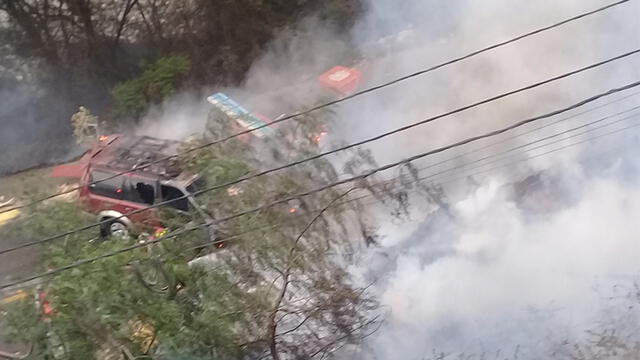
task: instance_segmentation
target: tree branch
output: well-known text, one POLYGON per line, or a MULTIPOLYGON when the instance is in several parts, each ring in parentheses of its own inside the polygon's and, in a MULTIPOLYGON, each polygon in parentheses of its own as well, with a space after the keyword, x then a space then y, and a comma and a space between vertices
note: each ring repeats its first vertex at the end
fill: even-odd
POLYGON ((138 2, 138 0, 127 0, 121 19, 120 19, 113 45, 114 50, 116 49, 127 21, 127 18, 129 14, 133 8, 138 2))
POLYGON ((353 187, 348 190, 334 199, 322 209, 318 213, 305 227, 297 237, 291 249, 290 248, 288 259, 289 259, 288 264, 283 277, 283 285, 269 317, 269 343, 270 353, 273 360, 280 360, 280 356, 277 349, 277 328, 278 324, 276 320, 277 314, 288 289, 290 275, 293 264, 294 255, 300 241, 304 235, 319 218, 336 202, 346 196, 353 191, 357 189, 357 187, 353 187))

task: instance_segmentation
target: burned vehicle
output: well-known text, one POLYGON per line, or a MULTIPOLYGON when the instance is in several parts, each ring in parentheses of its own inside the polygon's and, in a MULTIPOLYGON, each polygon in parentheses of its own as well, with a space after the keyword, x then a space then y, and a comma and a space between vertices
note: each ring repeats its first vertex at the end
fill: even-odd
POLYGON ((157 208, 146 209, 150 206, 162 203, 165 206, 181 212, 195 211, 206 219, 210 219, 191 195, 203 187, 203 180, 197 175, 182 170, 177 160, 168 158, 177 154, 181 143, 177 141, 153 138, 145 136, 112 135, 100 137, 96 145, 84 154, 80 160, 72 164, 62 165, 54 168, 52 177, 77 177, 79 181, 79 202, 84 209, 96 215, 101 223, 100 232, 102 236, 107 237, 112 235, 127 236, 163 226, 160 220, 157 208))

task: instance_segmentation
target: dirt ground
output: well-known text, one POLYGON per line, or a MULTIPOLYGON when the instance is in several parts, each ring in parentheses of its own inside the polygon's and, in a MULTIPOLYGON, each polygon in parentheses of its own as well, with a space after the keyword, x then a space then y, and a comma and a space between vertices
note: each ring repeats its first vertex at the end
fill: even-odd
MULTIPOLYGON (((51 170, 50 168, 43 168, 41 169, 36 169, 0 178, 0 196, 4 196, 5 199, 16 198, 16 204, 24 203, 29 199, 38 198, 44 195, 57 192, 64 181, 60 179, 53 179, 48 176, 51 170)), ((4 283, 9 280, 21 278, 38 270, 38 266, 40 259, 40 249, 36 247, 22 249, 11 253, 0 255, 0 283, 4 283)), ((3 232, 4 224, 0 224, 0 249, 12 247, 36 240, 13 233, 3 232)), ((28 214, 29 209, 21 209, 19 215, 14 219, 9 219, 7 223, 14 221, 19 221, 19 218, 28 214)))
MULTIPOLYGON (((34 195, 38 196, 42 194, 56 192, 62 181, 48 177, 51 168, 43 168, 31 170, 8 176, 0 177, 0 197, 3 196, 7 199, 16 198, 18 204, 34 195)), ((41 254, 39 247, 32 247, 5 254, 0 255, 0 283, 4 284, 10 280, 22 278, 40 270, 39 266, 41 254)), ((0 250, 36 240, 27 237, 23 237, 18 234, 3 232, 3 226, 12 221, 19 221, 20 216, 25 216, 29 210, 20 210, 17 218, 9 219, 6 212, 4 219, 8 221, 0 225, 0 250)), ((0 351, 16 351, 21 349, 5 342, 2 335, 3 323, 2 314, 0 311, 0 351)), ((0 291, 0 303, 16 293, 14 289, 7 291, 0 291)))

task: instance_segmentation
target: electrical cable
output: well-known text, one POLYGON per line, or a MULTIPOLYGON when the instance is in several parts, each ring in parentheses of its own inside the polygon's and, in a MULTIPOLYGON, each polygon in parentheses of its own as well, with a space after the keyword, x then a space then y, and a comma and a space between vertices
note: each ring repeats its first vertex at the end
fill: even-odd
MULTIPOLYGON (((640 123, 639 123, 595 136, 576 142, 553 149, 549 151, 493 167, 487 170, 476 172, 452 179, 445 177, 431 181, 430 184, 445 184, 460 180, 466 179, 470 176, 478 175, 511 165, 521 163, 536 158, 544 156, 591 141, 616 134, 629 129, 639 127, 640 123)), ((240 233, 225 237, 221 241, 225 243, 232 239, 239 238, 247 234, 287 226, 282 223, 278 225, 269 225, 244 231, 240 233)), ((349 203, 362 200, 367 198, 376 197, 372 194, 368 194, 349 199, 335 204, 331 207, 337 207, 345 205, 349 203)), ((407 185, 427 180, 437 174, 430 174, 430 175, 412 180, 401 185, 407 185)), ((558 142, 552 142, 533 149, 528 149, 522 153, 526 154, 531 151, 557 143, 558 142)), ((184 251, 194 250, 203 246, 210 245, 208 242, 191 248, 184 249, 184 251)), ((371 185, 371 187, 377 187, 391 182, 388 180, 371 185)), ((370 205, 380 201, 378 198, 373 201, 362 205, 370 205)), ((464 167, 470 164, 464 164, 450 170, 456 170, 464 167)), ((570 138, 563 138, 562 141, 569 139, 570 138)), ((488 165, 488 163, 476 168, 488 165)), ((584 133, 579 134, 584 136, 584 133)), ((391 180, 399 178, 397 177, 391 180)), ((416 191, 415 189, 410 191, 416 191)))
MULTIPOLYGON (((1 285, 0 290, 31 281, 39 278, 51 276, 80 266, 163 241, 200 228, 217 224, 267 209, 276 205, 326 190, 340 185, 357 181, 368 177, 380 172, 438 153, 472 142, 497 135, 533 122, 559 114, 584 105, 597 99, 617 93, 640 85, 640 81, 638 81, 591 97, 568 107, 545 114, 520 121, 506 127, 473 137, 468 138, 445 146, 412 156, 403 160, 378 167, 356 176, 335 182, 282 199, 265 204, 215 220, 196 225, 189 226, 153 240, 112 251, 98 256, 77 261, 71 264, 1 285)), ((224 238, 211 243, 213 244, 224 242, 224 238)), ((619 129, 612 133, 619 132, 626 129, 619 129)), ((584 139, 581 143, 588 141, 584 139)))
MULTIPOLYGON (((239 178, 233 181, 212 186, 192 193, 161 202, 114 217, 49 237, 9 248, 0 250, 0 255, 23 248, 52 241, 80 231, 103 225, 131 215, 136 214, 194 196, 195 197, 205 193, 234 185, 255 178, 327 156, 335 153, 366 144, 397 133, 473 108, 525 91, 586 71, 635 54, 640 53, 640 48, 632 51, 548 79, 494 96, 423 120, 412 124, 407 125, 361 141, 331 150, 297 161, 239 178)), ((530 119, 526 122, 516 126, 507 128, 496 133, 490 133, 486 136, 470 138, 454 146, 455 147, 487 137, 491 137, 528 123, 569 111, 597 100, 638 86, 640 82, 636 82, 595 96, 563 109, 538 117, 530 119)), ((448 147, 437 153, 449 149, 448 147)))
MULTIPOLYGON (((56 275, 62 272, 117 255, 163 241, 167 239, 176 237, 182 234, 193 231, 206 226, 210 226, 213 222, 209 222, 176 231, 159 238, 113 251, 91 258, 84 259, 65 266, 54 269, 35 275, 0 285, 0 290, 2 290, 29 282, 37 279, 56 275)), ((488 172, 503 167, 513 164, 554 153, 558 151, 606 136, 614 134, 631 128, 640 126, 640 123, 624 128, 568 145, 543 153, 496 167, 476 174, 488 172)), ((238 239, 249 233, 265 230, 268 228, 278 227, 274 225, 245 231, 241 233, 210 242, 199 246, 208 245, 214 245, 226 242, 232 239, 238 239)), ((348 202, 356 201, 373 195, 366 195, 360 197, 333 204, 329 207, 335 207, 343 205, 348 202)), ((452 181, 468 178, 471 174, 460 178, 451 180, 452 181)), ((425 179, 415 180, 420 181, 425 179)))
MULTIPOLYGON (((273 121, 269 123, 236 133, 229 136, 194 147, 181 153, 160 158, 128 171, 121 172, 99 180, 91 182, 91 186, 135 171, 142 170, 156 164, 163 162, 228 141, 232 139, 261 129, 270 126, 302 116, 307 115, 311 113, 378 90, 439 69, 504 46, 532 36, 561 26, 604 11, 632 0, 621 0, 599 8, 595 9, 538 29, 519 35, 507 40, 479 49, 467 54, 430 67, 363 90, 336 100, 330 101, 303 111, 295 113, 273 121)), ((14 206, 0 210, 0 214, 33 206, 44 201, 68 194, 81 189, 80 185, 32 201, 21 205, 14 206)))

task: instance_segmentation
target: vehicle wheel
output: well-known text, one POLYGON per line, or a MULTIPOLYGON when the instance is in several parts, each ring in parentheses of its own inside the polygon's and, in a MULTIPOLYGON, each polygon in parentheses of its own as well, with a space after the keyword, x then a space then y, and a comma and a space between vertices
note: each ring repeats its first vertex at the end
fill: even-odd
POLYGON ((109 221, 101 224, 100 231, 103 238, 111 237, 126 238, 130 236, 130 231, 126 224, 118 220, 109 221))

